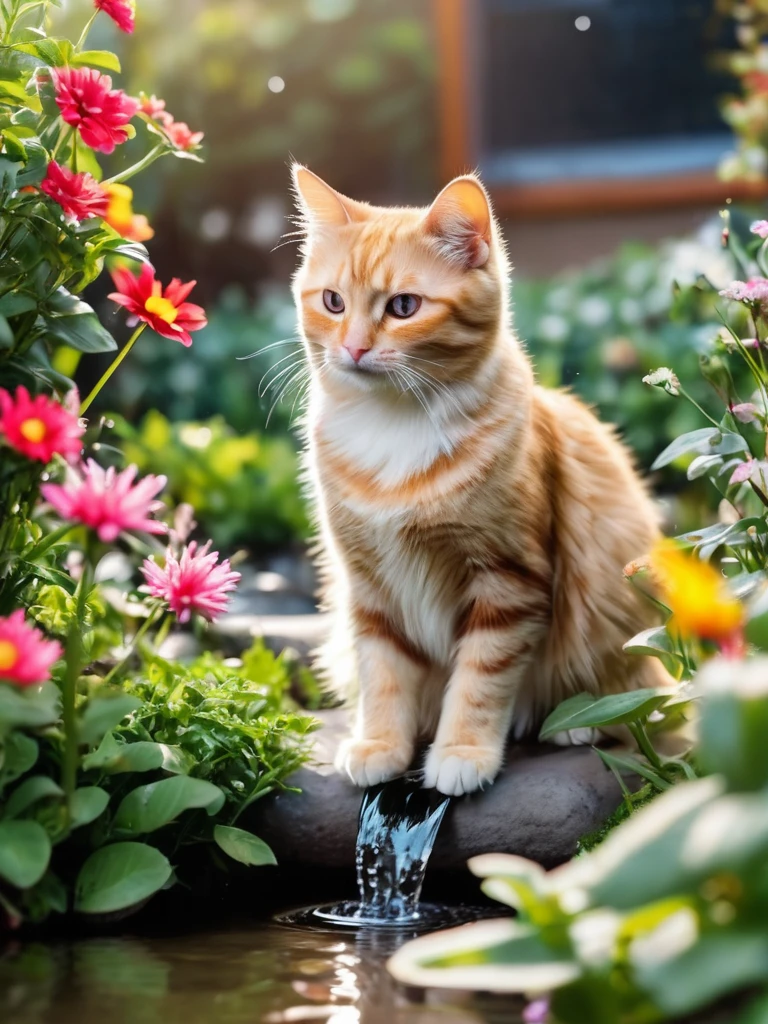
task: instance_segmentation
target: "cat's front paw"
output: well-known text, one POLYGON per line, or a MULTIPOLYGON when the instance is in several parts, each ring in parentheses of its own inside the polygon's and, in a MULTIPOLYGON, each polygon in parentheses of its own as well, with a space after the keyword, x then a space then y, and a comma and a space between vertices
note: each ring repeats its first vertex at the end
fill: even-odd
POLYGON ((413 750, 406 746, 394 744, 384 740, 368 740, 351 737, 341 743, 335 762, 337 769, 348 776, 358 786, 366 788, 389 780, 406 772, 413 758, 413 750))
POLYGON ((424 784, 426 788, 434 788, 448 796, 460 796, 474 791, 492 782, 501 767, 501 754, 492 748, 466 745, 434 745, 428 753, 424 767, 424 784))

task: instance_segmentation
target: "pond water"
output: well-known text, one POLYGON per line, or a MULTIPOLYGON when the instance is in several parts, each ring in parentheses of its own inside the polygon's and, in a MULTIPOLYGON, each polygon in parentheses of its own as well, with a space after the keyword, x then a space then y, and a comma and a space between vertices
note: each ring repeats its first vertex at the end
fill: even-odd
POLYGON ((404 937, 369 929, 339 932, 291 928, 271 923, 254 923, 182 936, 88 938, 77 941, 8 945, 0 957, 0 1020, 5 1024, 304 1024, 518 1024, 523 1003, 511 999, 447 991, 404 989, 387 974, 384 962, 404 937))

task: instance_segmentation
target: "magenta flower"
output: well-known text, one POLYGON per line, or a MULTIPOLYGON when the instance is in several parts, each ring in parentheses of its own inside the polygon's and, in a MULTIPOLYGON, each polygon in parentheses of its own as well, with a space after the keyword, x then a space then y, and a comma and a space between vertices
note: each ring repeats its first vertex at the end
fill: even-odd
POLYGON ((169 549, 166 553, 165 564, 162 568, 151 558, 145 560, 141 569, 147 583, 142 590, 166 602, 181 623, 188 622, 193 611, 212 621, 226 610, 229 603, 228 593, 236 588, 241 574, 232 571, 228 558, 217 564, 219 552, 209 552, 210 541, 198 551, 197 543, 193 541, 183 551, 179 560, 169 549))
POLYGON ((768 238, 768 220, 757 220, 751 224, 750 231, 763 239, 768 238))
POLYGON ((40 186, 41 190, 61 206, 67 218, 76 222, 95 217, 105 217, 108 206, 108 196, 102 187, 91 174, 84 172, 78 174, 52 160, 48 166, 46 176, 40 186))
POLYGON ((32 398, 24 385, 19 385, 13 395, 0 387, 0 433, 9 445, 28 458, 48 464, 57 453, 71 462, 78 458, 82 447, 81 437, 84 432, 77 415, 49 397, 42 395, 32 398))
POLYGON ((22 686, 28 686, 48 680, 50 676, 50 667, 63 655, 62 647, 57 641, 47 641, 39 630, 27 624, 23 610, 17 610, 6 618, 0 618, 0 679, 22 686))
POLYGON ((64 485, 48 484, 41 486, 41 493, 63 518, 79 522, 95 530, 99 538, 106 543, 113 542, 123 530, 159 534, 167 532, 166 525, 150 518, 151 514, 164 507, 162 502, 152 500, 168 482, 165 476, 148 475, 134 485, 137 468, 134 464, 117 474, 113 466, 105 470, 91 459, 81 469, 81 475, 72 471, 64 485))
POLYGON ((129 34, 134 31, 135 23, 135 13, 133 0, 94 0, 96 8, 107 14, 117 25, 121 30, 129 34))
POLYGON ((129 137, 128 124, 139 108, 139 103, 121 90, 113 90, 111 78, 91 68, 62 67, 53 70, 56 99, 63 120, 68 124, 77 128, 84 143, 93 149, 106 154, 112 153, 117 145, 124 143, 129 137))

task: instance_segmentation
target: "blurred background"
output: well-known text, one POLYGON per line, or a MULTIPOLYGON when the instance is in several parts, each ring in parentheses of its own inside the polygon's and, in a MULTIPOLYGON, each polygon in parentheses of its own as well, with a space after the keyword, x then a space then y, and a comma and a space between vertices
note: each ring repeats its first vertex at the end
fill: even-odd
MULTIPOLYGON (((751 218, 763 198, 768 114, 768 49, 762 45, 763 0, 152 0, 138 3, 136 34, 128 38, 99 18, 88 45, 118 50, 124 65, 120 86, 161 96, 177 119, 204 133, 204 165, 170 159, 136 182, 135 209, 148 216, 156 234, 147 247, 160 276, 199 280, 193 299, 207 306, 211 322, 189 351, 151 335, 143 338, 107 393, 131 459, 169 474, 176 498, 192 501, 219 546, 257 551, 294 544, 307 534, 306 516, 296 480, 295 391, 286 372, 261 396, 271 376, 291 367, 295 321, 288 291, 296 247, 280 237, 290 228, 289 162, 304 161, 343 193, 378 203, 425 204, 453 174, 477 167, 492 192, 515 268, 512 296, 518 332, 530 347, 543 383, 571 385, 619 426, 645 467, 675 433, 701 425, 694 409, 641 384, 642 375, 660 364, 698 381, 698 358, 719 328, 716 311, 704 301, 681 308, 673 285, 694 283, 700 275, 722 288, 735 274, 719 244, 723 204, 743 204, 736 216, 751 218), (287 344, 241 363, 236 360, 286 338, 287 344), (287 393, 267 418, 283 384, 287 393)), ((67 0, 60 16, 74 37, 91 10, 90 0, 67 0)), ((120 322, 104 286, 90 297, 110 325, 120 322)), ((136 159, 130 143, 116 151, 109 173, 136 159)))

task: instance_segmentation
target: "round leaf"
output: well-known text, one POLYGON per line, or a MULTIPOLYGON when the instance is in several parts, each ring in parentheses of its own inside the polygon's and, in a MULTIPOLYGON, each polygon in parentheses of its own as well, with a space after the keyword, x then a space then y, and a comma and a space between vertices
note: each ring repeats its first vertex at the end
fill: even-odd
POLYGON ((109 802, 109 794, 99 787, 94 786, 78 788, 73 795, 70 810, 72 828, 80 827, 90 823, 100 816, 106 808, 109 802))
POLYGON ((241 863, 252 866, 273 865, 277 863, 273 852, 265 842, 247 831, 231 826, 216 825, 214 829, 214 840, 225 853, 233 859, 241 863))
POLYGON ((63 791, 55 781, 48 776, 36 775, 26 779, 13 791, 8 799, 2 816, 8 820, 14 818, 38 801, 46 798, 63 796, 63 791))
POLYGON ((164 855, 154 848, 142 843, 125 842, 110 845, 97 850, 87 859, 78 876, 75 889, 75 909, 82 913, 109 913, 135 905, 161 889, 171 877, 172 869, 164 855))
POLYGON ((29 888, 40 880, 46 871, 51 856, 51 845, 49 837, 45 830, 37 821, 1 821, 0 826, 0 876, 14 886, 21 889, 29 888))
POLYGON ((114 828, 134 834, 140 834, 153 831, 174 820, 185 810, 196 808, 205 808, 209 815, 214 814, 221 808, 225 797, 218 787, 207 781, 179 775, 161 781, 138 787, 126 796, 121 803, 114 820, 114 828))

